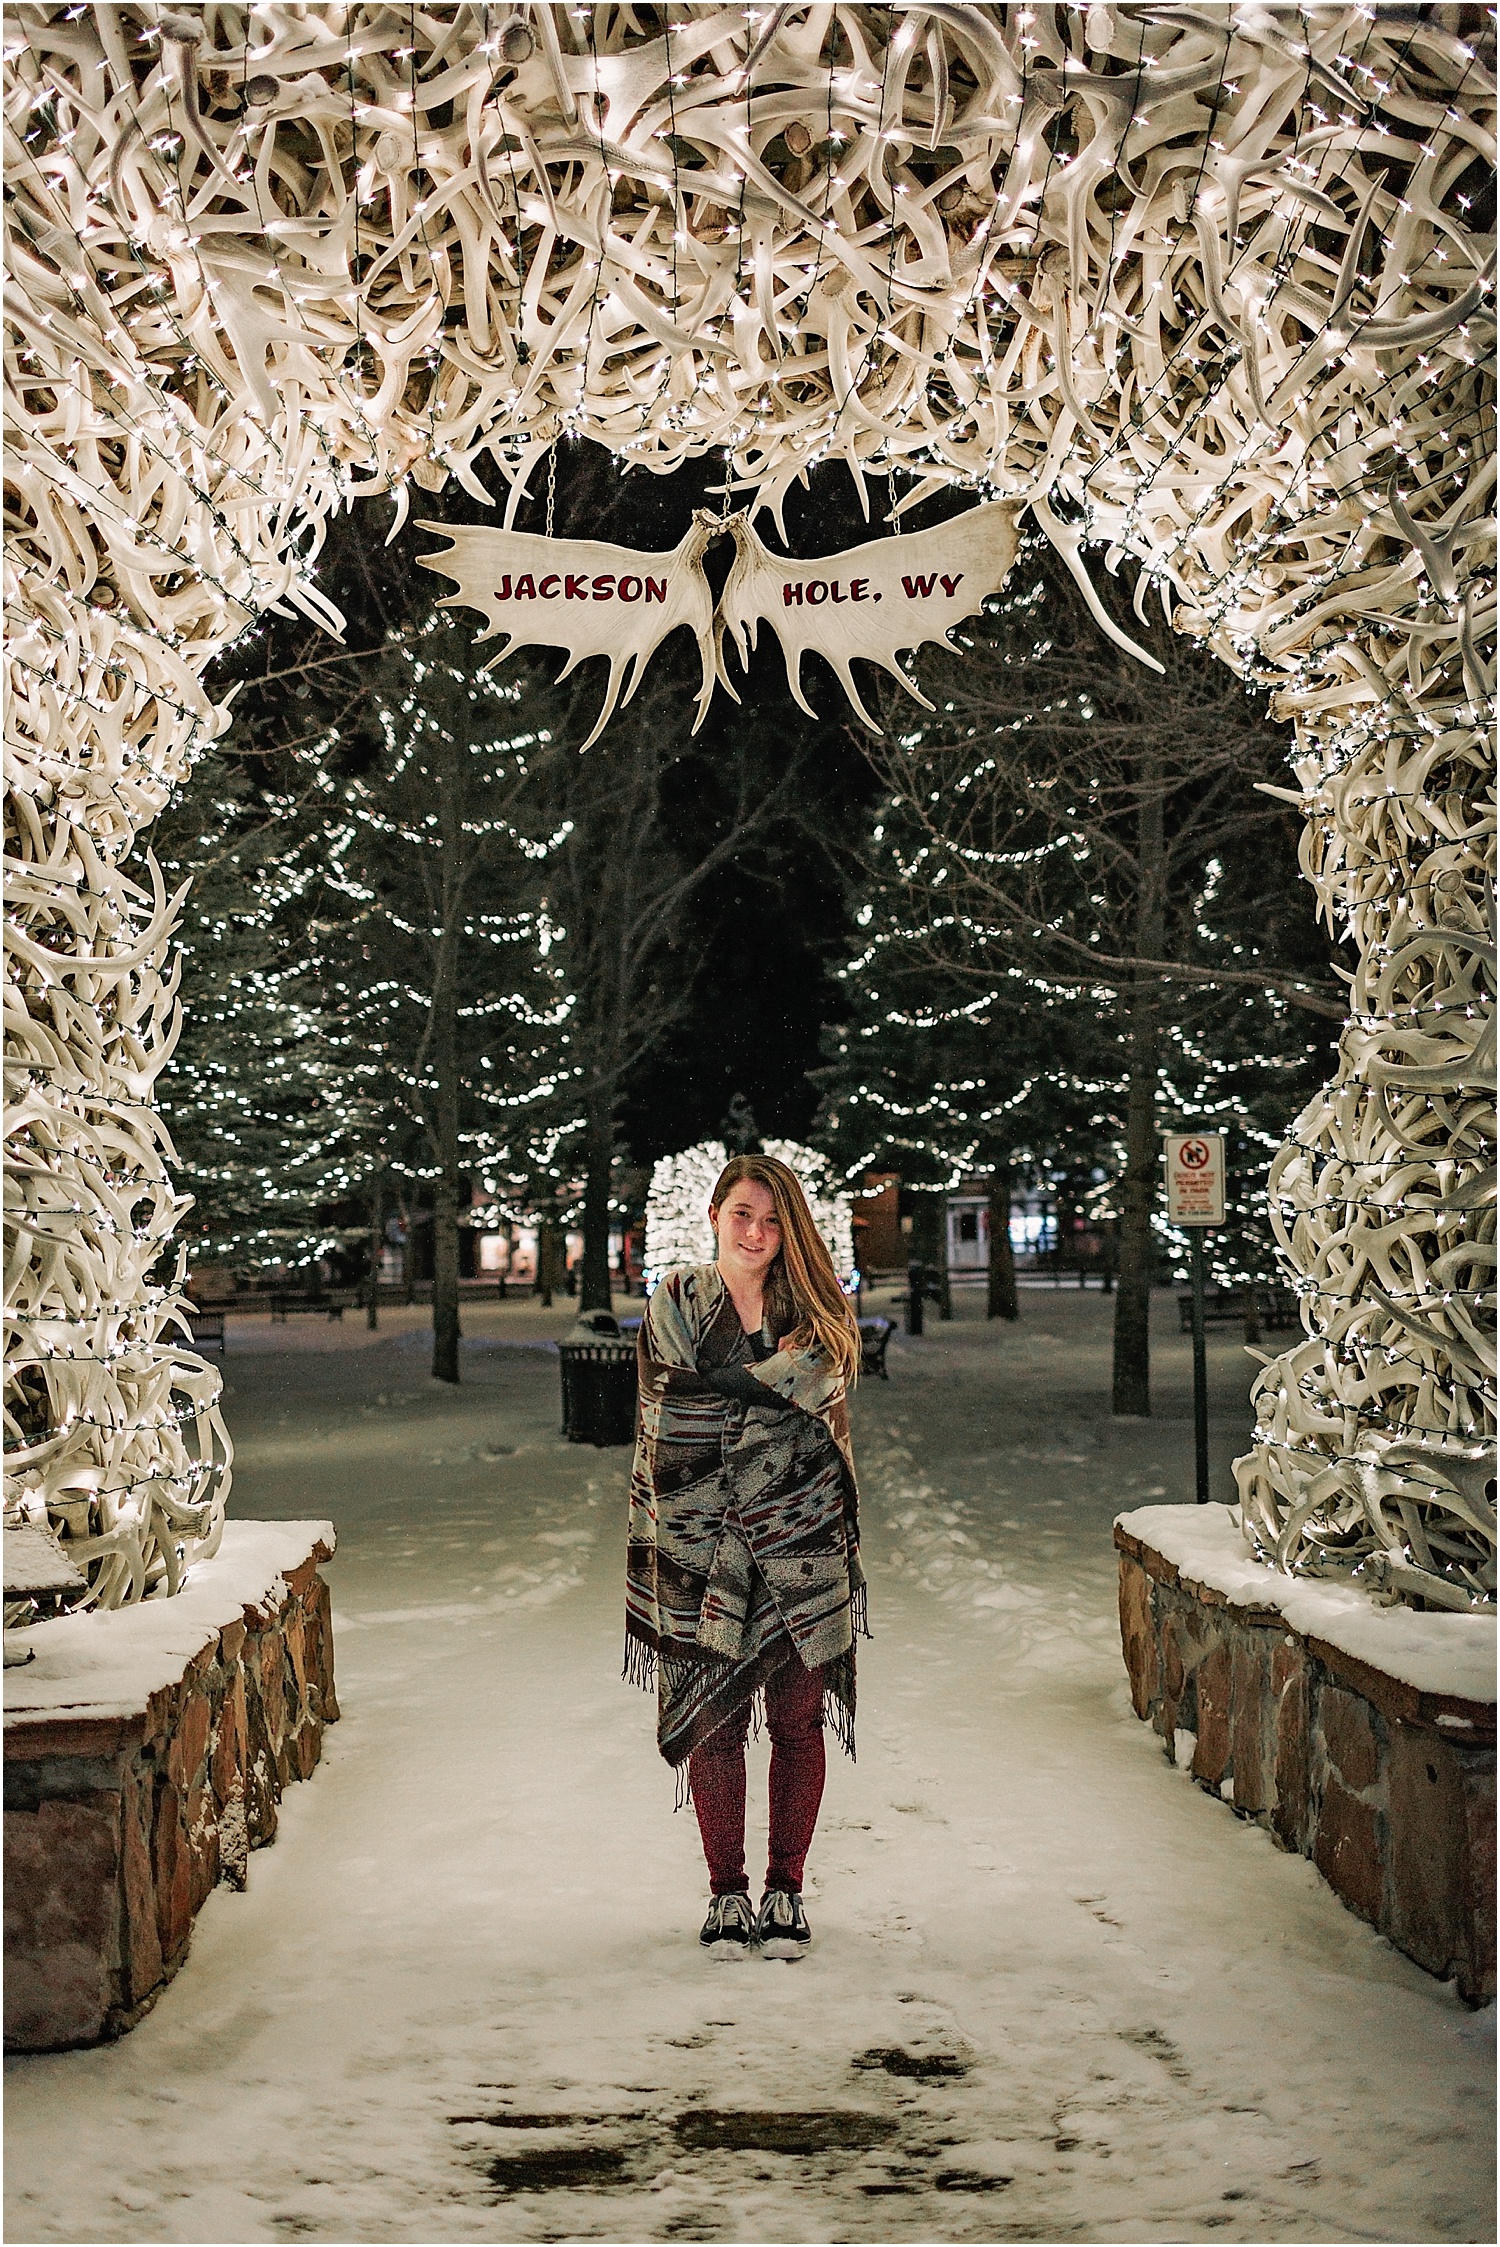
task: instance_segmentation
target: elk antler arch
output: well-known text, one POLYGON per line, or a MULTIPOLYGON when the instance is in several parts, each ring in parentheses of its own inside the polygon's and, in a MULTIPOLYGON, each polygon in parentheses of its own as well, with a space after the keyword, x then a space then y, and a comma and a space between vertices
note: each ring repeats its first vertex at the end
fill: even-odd
POLYGON ((16 1496, 69 1532, 107 1602, 177 1578, 181 1553, 216 1535, 226 1455, 211 1373, 172 1339, 175 1293, 147 1282, 179 1211, 149 1090, 172 1042, 171 899, 126 881, 124 855, 224 721, 199 682, 206 663, 273 603, 328 613, 307 569, 327 514, 363 492, 493 482, 513 513, 536 459, 564 431, 588 435, 654 472, 720 449, 741 492, 769 510, 818 461, 917 471, 903 506, 955 480, 1025 506, 1072 552, 1083 538, 1140 559, 1181 627, 1274 686, 1295 726, 1306 874, 1358 957, 1337 1079, 1297 1122, 1271 1173, 1272 1207, 1304 1300, 1305 1338, 1264 1372, 1254 1450, 1238 1466, 1248 1526, 1279 1557, 1386 1550, 1428 1595, 1459 1602, 1495 1584, 1484 1294, 1494 1257, 1485 869, 1495 601, 1489 530, 1491 269, 1479 214, 1492 190, 1494 82, 1488 11, 1473 6, 813 5, 127 5, 19 5, 5 14, 11 903, 6 1014, 16 1246, 7 1274, 8 1424, 16 1496))

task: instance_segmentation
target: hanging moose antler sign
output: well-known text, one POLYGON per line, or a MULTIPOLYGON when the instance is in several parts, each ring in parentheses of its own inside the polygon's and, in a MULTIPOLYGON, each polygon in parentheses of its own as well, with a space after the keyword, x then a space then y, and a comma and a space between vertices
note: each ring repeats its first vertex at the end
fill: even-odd
POLYGON ((727 527, 736 544, 736 556, 718 608, 721 633, 732 640, 743 664, 756 643, 759 624, 765 620, 781 640, 791 693, 800 707, 814 715, 801 688, 801 662, 809 650, 822 654, 838 676, 855 711, 866 725, 878 732, 854 685, 850 664, 856 656, 882 667, 925 707, 933 707, 895 660, 899 651, 931 641, 948 641, 953 628, 1003 585, 1018 548, 1014 506, 991 503, 918 534, 878 538, 845 553, 806 562, 769 553, 744 512, 731 518, 727 527))
POLYGON ((487 618, 483 639, 507 635, 494 664, 524 645, 561 646, 569 651, 562 677, 588 655, 607 656, 610 670, 604 705, 583 747, 592 745, 617 707, 629 702, 656 647, 681 623, 693 630, 703 660, 694 732, 706 717, 716 679, 734 694, 723 660, 726 641, 746 663, 763 620, 781 639, 790 688, 799 706, 813 714, 801 686, 802 658, 811 650, 826 657, 862 721, 876 731, 849 668, 857 656, 880 666, 922 703, 927 701, 896 660, 901 650, 941 640, 1002 586, 1017 552, 1016 507, 994 502, 918 534, 878 538, 842 554, 803 561, 769 552, 742 511, 722 520, 701 510, 678 548, 665 554, 495 529, 420 523, 452 541, 447 552, 418 557, 424 565, 456 581, 440 605, 473 607, 487 618), (717 608, 702 558, 720 531, 735 541, 735 558, 717 608))
POLYGON ((422 521, 417 527, 440 533, 453 542, 446 553, 419 556, 422 565, 453 579, 459 590, 442 598, 438 605, 475 607, 487 617, 483 641, 505 633, 504 643, 487 668, 497 667, 518 647, 537 644, 565 647, 569 652, 560 679, 588 656, 604 655, 611 665, 604 704, 582 748, 591 747, 621 702, 629 703, 655 650, 674 628, 687 623, 698 642, 702 664, 694 731, 704 722, 715 684, 714 601, 701 561, 717 522, 699 510, 687 535, 673 552, 649 553, 593 541, 557 540, 533 534, 422 521))

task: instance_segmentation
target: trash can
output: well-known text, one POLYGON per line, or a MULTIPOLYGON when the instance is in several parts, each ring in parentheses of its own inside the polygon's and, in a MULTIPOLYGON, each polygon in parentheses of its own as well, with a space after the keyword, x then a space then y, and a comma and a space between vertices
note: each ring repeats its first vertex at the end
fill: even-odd
POLYGON ((568 1441, 604 1447, 634 1442, 637 1392, 636 1353, 634 1345, 624 1341, 602 1340, 593 1342, 565 1342, 559 1345, 562 1392, 562 1432, 568 1441))

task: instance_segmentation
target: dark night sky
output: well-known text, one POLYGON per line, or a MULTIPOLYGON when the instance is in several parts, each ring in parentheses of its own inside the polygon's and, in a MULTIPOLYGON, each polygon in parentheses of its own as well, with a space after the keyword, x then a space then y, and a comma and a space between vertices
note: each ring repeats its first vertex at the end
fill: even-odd
MULTIPOLYGON (((744 1093, 763 1132, 774 1136, 805 1137, 819 1098, 806 1073, 819 1062, 819 1032, 839 1003, 827 972, 847 950, 849 936, 836 866, 812 833, 785 837, 783 862, 771 883, 733 870, 716 883, 717 912, 691 1010, 631 1085, 622 1111, 622 1130, 636 1160, 645 1162, 719 1132, 733 1095, 744 1093)), ((861 830, 874 781, 858 747, 858 728, 832 675, 815 659, 804 665, 805 690, 822 718, 811 720, 791 699, 777 642, 764 634, 746 677, 739 681, 740 709, 719 694, 700 738, 711 744, 717 727, 749 725, 766 742, 810 750, 815 830, 835 844, 861 830)), ((634 474, 623 482, 618 533, 624 543, 665 546, 684 534, 692 506, 719 504, 702 489, 722 473, 716 464, 699 464, 667 480, 634 474)), ((809 553, 839 549, 869 536, 846 472, 822 475, 813 504, 802 495, 787 510, 787 528, 794 550, 809 553)), ((729 565, 728 541, 708 559, 716 582, 729 565)), ((562 524, 563 478, 559 477, 559 517, 562 524)))

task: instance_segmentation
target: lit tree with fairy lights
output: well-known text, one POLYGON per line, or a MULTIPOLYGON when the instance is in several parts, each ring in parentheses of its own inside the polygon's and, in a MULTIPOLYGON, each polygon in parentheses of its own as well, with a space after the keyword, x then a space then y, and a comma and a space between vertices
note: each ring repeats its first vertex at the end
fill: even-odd
POLYGON ((558 1037, 572 1004, 552 959, 544 869, 564 837, 538 829, 533 815, 539 773, 565 752, 554 726, 562 710, 544 681, 522 669, 497 678, 482 671, 464 631, 438 616, 417 640, 386 653, 373 730, 324 751, 321 882, 310 917, 329 1046, 338 1063, 341 1100, 373 1173, 380 1160, 420 1192, 431 1207, 435 1376, 458 1380, 459 1229, 478 1170, 511 1162, 538 1127, 545 1131, 574 1071, 558 1037))
POLYGON ((194 1264, 225 1266, 243 1276, 308 1264, 346 1245, 335 1208, 349 1193, 350 1134, 341 1116, 319 995, 308 974, 307 896, 314 879, 308 842, 317 825, 294 782, 280 791, 256 782, 254 755, 234 739, 206 755, 191 793, 161 818, 154 833, 157 857, 170 881, 191 880, 190 902, 176 933, 184 1008, 175 1052, 162 1080, 161 1103, 193 1209, 184 1226, 194 1264))
POLYGON ((478 1175, 510 1197, 534 1189, 577 1073, 562 1036, 572 1002, 554 955, 544 867, 562 838, 535 827, 538 773, 559 750, 548 720, 566 712, 547 682, 523 667, 499 679, 483 674, 464 633, 439 615, 413 635, 369 656, 360 700, 290 753, 284 792, 262 789, 252 817, 242 782, 225 784, 216 826, 196 838, 196 871, 206 875, 184 1037, 165 1102, 208 1227, 239 1260, 303 1262, 366 1231, 377 1237, 383 1197, 431 1212, 435 1374, 458 1379, 459 1228, 478 1175))
POLYGON ((1281 804, 1258 787, 1282 777, 1285 742, 1257 699, 1197 649, 1158 626, 1144 634, 1150 666, 1108 643, 1071 578, 1045 548, 1024 552, 995 612, 964 633, 962 654, 923 663, 920 675, 936 706, 930 717, 891 695, 872 755, 886 791, 862 878, 871 938, 845 978, 859 996, 828 1087, 830 1122, 913 1155, 929 1174, 1005 1162, 1021 1146, 1076 1180, 1104 1163, 1119 1237, 1113 1407, 1125 1415, 1149 1411, 1149 1288, 1157 1266, 1160 1134, 1181 1120, 1228 1130, 1236 1161, 1232 1223, 1215 1240, 1215 1276, 1229 1283, 1271 1279, 1275 1269, 1259 1176, 1279 1140, 1280 1119, 1327 1065, 1323 1019, 1341 1020, 1344 1006, 1294 882, 1295 839, 1281 804))
POLYGON ((826 1065, 814 1074, 823 1091, 817 1131, 840 1173, 853 1179, 867 1170, 897 1170, 904 1184, 932 1197, 926 1226, 913 1232, 913 1247, 943 1258, 938 1197, 975 1173, 987 1180, 989 1228, 988 1316, 1014 1319, 1020 1312, 1010 1228, 1015 1185, 1024 1176, 1045 1183, 1085 1160, 1092 1171, 1104 1154, 1096 1112, 1099 1087, 1083 1066, 1093 1016, 1073 1006, 1076 988, 1031 980, 1014 967, 991 990, 976 992, 961 954, 958 973, 934 972, 934 931, 914 915, 912 887, 905 871, 900 806, 885 804, 871 836, 856 912, 862 947, 836 974, 845 995, 846 1017, 823 1033, 826 1065))

